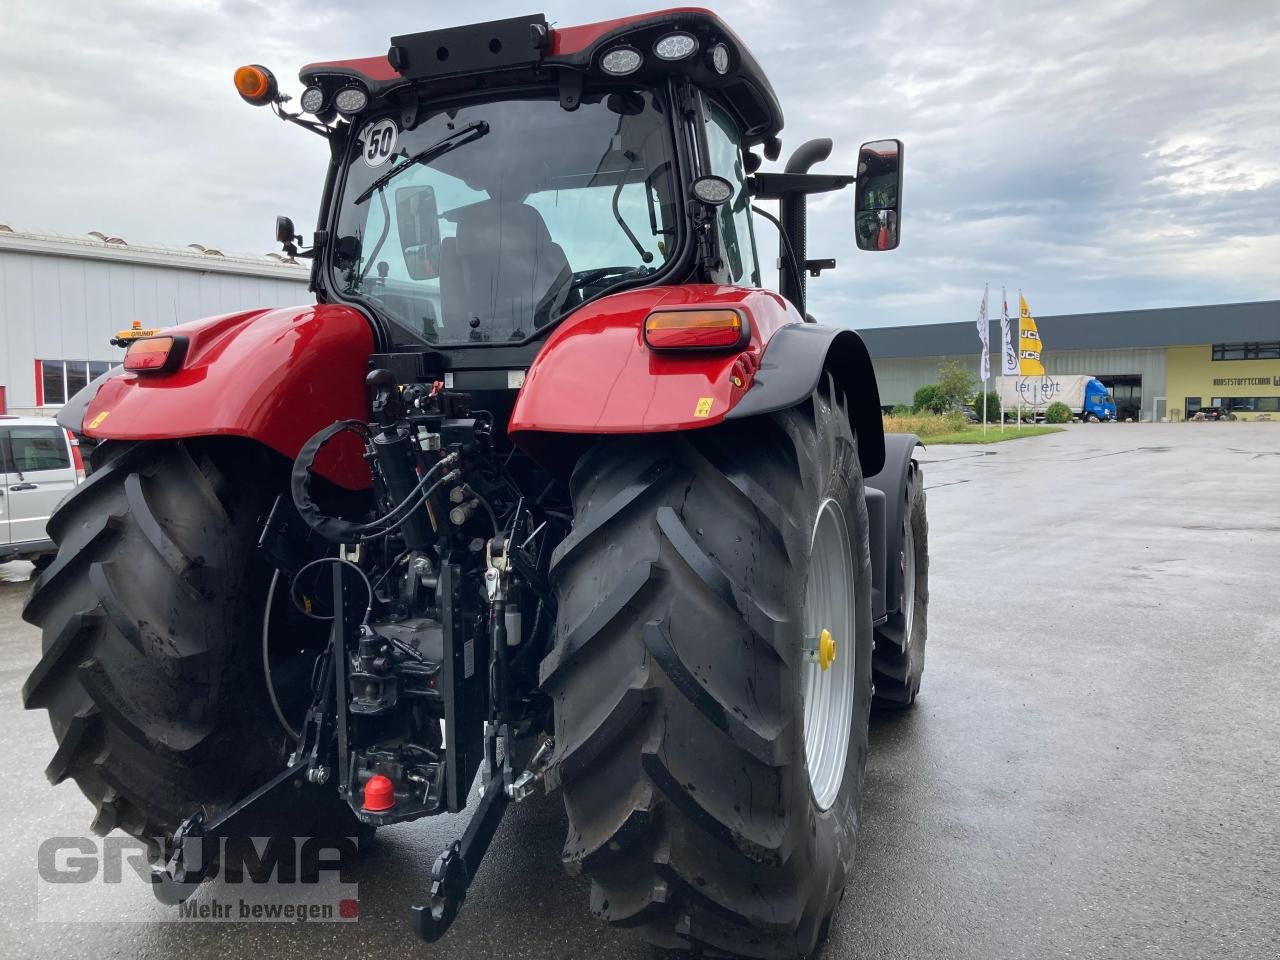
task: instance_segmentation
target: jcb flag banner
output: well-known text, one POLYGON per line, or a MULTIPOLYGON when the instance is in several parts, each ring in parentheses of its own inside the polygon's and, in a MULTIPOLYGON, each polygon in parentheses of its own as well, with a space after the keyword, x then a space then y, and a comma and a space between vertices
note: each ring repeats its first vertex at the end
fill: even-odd
POLYGON ((1042 359, 1042 344, 1035 321, 1031 314, 1024 296, 1020 295, 1019 339, 1020 343, 1019 360, 1019 372, 1021 376, 1045 376, 1045 369, 1042 359))

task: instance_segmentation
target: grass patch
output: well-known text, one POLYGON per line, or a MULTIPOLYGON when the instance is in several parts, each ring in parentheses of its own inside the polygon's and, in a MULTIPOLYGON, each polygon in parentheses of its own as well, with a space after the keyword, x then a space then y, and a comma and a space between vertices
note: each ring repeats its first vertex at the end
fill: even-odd
POLYGON ((981 425, 972 425, 960 432, 937 435, 929 438, 927 442, 931 444, 955 444, 962 443, 983 444, 1063 432, 1065 428, 1060 426, 1030 425, 1024 424, 1019 431, 1013 424, 1007 424, 1002 434, 999 425, 989 425, 984 437, 981 425))
POLYGON ((984 437, 982 424, 970 424, 959 411, 942 415, 922 414, 888 415, 884 417, 884 428, 886 432, 899 433, 913 433, 928 443, 946 444, 965 443, 989 443, 1061 432, 1063 427, 1023 424, 1019 430, 1015 424, 1006 424, 1002 434, 999 424, 989 425, 984 437))
POLYGON ((963 432, 967 422, 963 414, 957 411, 941 415, 924 413, 916 414, 884 415, 884 428, 886 432, 903 433, 912 433, 924 439, 942 435, 963 432))

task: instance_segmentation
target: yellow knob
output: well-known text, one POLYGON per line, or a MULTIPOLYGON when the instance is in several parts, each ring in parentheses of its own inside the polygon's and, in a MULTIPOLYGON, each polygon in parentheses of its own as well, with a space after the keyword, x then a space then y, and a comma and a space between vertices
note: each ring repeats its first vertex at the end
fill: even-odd
POLYGON ((820 667, 823 671, 828 670, 836 658, 837 652, 836 644, 829 630, 824 628, 820 634, 819 641, 818 660, 820 667))

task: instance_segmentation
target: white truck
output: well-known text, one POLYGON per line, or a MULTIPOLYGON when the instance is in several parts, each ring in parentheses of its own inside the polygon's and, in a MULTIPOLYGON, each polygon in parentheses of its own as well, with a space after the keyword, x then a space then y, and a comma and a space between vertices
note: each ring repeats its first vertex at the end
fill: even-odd
POLYGON ((1023 411, 1041 418, 1050 403, 1065 402, 1077 419, 1091 422, 1112 421, 1116 420, 1116 405, 1107 388, 1092 375, 1072 375, 1014 376, 997 377, 996 384, 1005 414, 1016 411, 1020 405, 1023 411))

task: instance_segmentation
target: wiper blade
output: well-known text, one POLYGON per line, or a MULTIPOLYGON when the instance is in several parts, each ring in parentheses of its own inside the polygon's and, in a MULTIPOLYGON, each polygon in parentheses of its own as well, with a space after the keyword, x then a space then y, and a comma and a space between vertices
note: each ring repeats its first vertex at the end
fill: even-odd
MULTIPOLYGON (((654 258, 652 253, 646 251, 621 214, 619 207, 619 201, 622 190, 626 183, 626 171, 624 170, 621 174, 612 196, 612 211, 616 221, 645 264, 651 263, 654 258)), ((627 150, 623 154, 628 163, 633 163, 639 158, 634 152, 627 150)))
POLYGON ((484 121, 476 121, 457 130, 408 158, 402 163, 392 168, 376 179, 353 201, 353 205, 362 204, 393 179, 408 169, 416 165, 430 162, 461 146, 486 136, 490 131, 490 125, 484 121))

